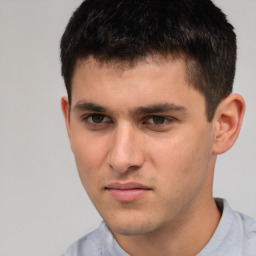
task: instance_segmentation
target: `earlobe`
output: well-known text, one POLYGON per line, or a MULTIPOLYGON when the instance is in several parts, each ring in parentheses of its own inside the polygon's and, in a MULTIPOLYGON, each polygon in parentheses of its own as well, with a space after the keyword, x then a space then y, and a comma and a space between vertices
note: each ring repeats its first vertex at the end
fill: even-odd
POLYGON ((242 123, 243 117, 245 110, 245 103, 242 97, 238 94, 231 94, 222 101, 219 105, 217 109, 214 117, 215 127, 215 135, 213 147, 213 153, 217 154, 221 154, 225 152, 231 148, 235 142, 239 134, 242 123))
POLYGON ((69 108, 70 108, 69 104, 68 99, 67 97, 62 97, 61 100, 61 107, 65 122, 67 131, 69 137, 70 139, 70 112, 69 108))

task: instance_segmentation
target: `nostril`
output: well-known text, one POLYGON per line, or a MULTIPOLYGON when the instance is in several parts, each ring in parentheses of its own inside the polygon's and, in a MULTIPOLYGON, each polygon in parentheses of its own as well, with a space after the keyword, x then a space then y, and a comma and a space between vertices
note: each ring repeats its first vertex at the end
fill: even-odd
POLYGON ((110 168, 114 171, 118 173, 125 173, 139 170, 142 167, 138 165, 131 165, 128 163, 124 163, 122 164, 118 164, 112 165, 114 164, 109 164, 110 168))
POLYGON ((141 146, 139 134, 136 133, 133 126, 129 123, 125 122, 126 123, 119 124, 116 128, 115 132, 113 134, 111 146, 108 157, 108 163, 111 169, 115 171, 115 172, 124 173, 128 171, 134 171, 139 169, 143 165, 144 161, 143 151, 141 150, 141 146))

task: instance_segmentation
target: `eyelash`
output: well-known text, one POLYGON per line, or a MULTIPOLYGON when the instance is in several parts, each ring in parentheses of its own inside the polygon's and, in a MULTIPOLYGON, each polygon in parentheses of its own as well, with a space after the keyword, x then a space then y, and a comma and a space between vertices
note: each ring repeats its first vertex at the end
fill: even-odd
MULTIPOLYGON (((111 118, 103 114, 99 114, 95 113, 96 114, 88 114, 81 117, 81 121, 86 123, 87 126, 94 128, 92 127, 98 128, 102 127, 102 129, 104 125, 107 125, 113 122, 111 118), (102 120, 107 119, 105 122, 100 121, 99 123, 93 121, 92 118, 97 116, 103 118, 102 120)), ((167 126, 171 124, 175 119, 171 117, 167 117, 159 115, 152 115, 144 118, 142 124, 144 125, 148 125, 152 127, 156 127, 159 128, 167 126), (149 120, 153 119, 151 120, 153 121, 154 118, 161 119, 159 120, 163 119, 163 122, 159 124, 153 123, 155 122, 149 122, 149 120)))
POLYGON ((94 117, 103 117, 103 119, 106 118, 110 120, 111 120, 111 118, 105 115, 101 114, 87 114, 89 115, 82 116, 81 119, 84 123, 85 121, 87 125, 92 126, 97 126, 108 123, 111 123, 111 121, 109 122, 102 122, 96 123, 98 122, 94 122, 92 121, 94 120, 88 121, 94 117))
POLYGON ((146 124, 158 126, 164 126, 169 124, 174 121, 174 118, 162 116, 160 115, 153 115, 146 118, 146 121, 143 122, 143 124, 146 124), (158 124, 153 122, 151 123, 149 123, 150 118, 151 119, 153 120, 154 118, 162 120, 161 119, 163 120, 163 123, 158 124))

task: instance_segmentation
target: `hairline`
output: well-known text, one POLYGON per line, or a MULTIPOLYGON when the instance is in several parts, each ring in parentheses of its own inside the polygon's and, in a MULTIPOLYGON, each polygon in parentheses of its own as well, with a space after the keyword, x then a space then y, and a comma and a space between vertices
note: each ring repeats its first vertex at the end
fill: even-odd
MULTIPOLYGON (((157 65, 161 65, 161 63, 170 61, 171 60, 182 61, 184 65, 185 77, 184 76, 187 85, 197 91, 203 96, 205 104, 205 115, 208 122, 212 122, 212 118, 209 118, 208 113, 208 107, 206 95, 201 91, 198 88, 195 84, 198 76, 195 71, 198 67, 198 61, 191 57, 187 54, 182 51, 174 51, 176 52, 163 54, 164 53, 151 53, 144 56, 139 56, 132 59, 126 59, 128 58, 123 59, 116 57, 109 58, 105 58, 101 56, 95 56, 92 54, 86 56, 78 57, 76 58, 74 66, 70 80, 70 97, 68 97, 69 103, 71 107, 72 99, 72 90, 73 78, 76 70, 79 65, 89 64, 95 65, 99 65, 99 67, 116 67, 121 69, 121 70, 134 68, 141 63, 153 63, 157 65)), ((205 83, 203 80, 201 83, 205 83)))

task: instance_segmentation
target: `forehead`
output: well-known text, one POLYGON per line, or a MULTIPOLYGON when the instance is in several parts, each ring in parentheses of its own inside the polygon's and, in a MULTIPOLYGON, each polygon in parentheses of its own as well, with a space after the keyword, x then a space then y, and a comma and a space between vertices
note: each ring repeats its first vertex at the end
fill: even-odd
POLYGON ((74 72, 73 79, 77 72, 81 69, 92 69, 103 72, 107 70, 109 71, 111 70, 115 72, 120 74, 125 73, 128 71, 132 71, 137 69, 143 67, 149 70, 153 68, 159 67, 170 66, 170 65, 174 66, 179 64, 184 70, 184 76, 187 70, 187 64, 191 60, 183 54, 177 54, 170 55, 172 54, 166 55, 154 54, 143 57, 143 56, 136 59, 126 60, 127 59, 122 60, 118 59, 102 60, 99 58, 95 58, 91 56, 77 60, 74 68, 74 72))
POLYGON ((187 66, 182 58, 175 58, 171 56, 161 56, 159 55, 153 56, 154 55, 139 59, 135 61, 125 61, 113 60, 101 62, 92 57, 85 59, 86 60, 81 59, 77 61, 74 69, 74 73, 72 81, 72 86, 74 86, 84 78, 84 83, 88 79, 92 78, 96 81, 98 79, 104 79, 106 80, 118 78, 124 80, 130 79, 131 81, 136 75, 136 79, 158 78, 156 76, 160 76, 164 79, 176 79, 183 80, 189 84, 186 73, 187 66), (96 74, 98 76, 92 76, 96 74))
POLYGON ((117 109, 125 111, 137 107, 164 104, 173 104, 179 106, 183 106, 187 109, 191 105, 198 103, 198 96, 202 99, 202 95, 189 84, 186 74, 186 65, 182 59, 164 58, 150 58, 134 63, 123 63, 117 62, 101 63, 92 58, 78 61, 76 65, 72 83, 72 107, 79 102, 87 102, 95 104, 99 106, 105 106, 109 109, 117 109))

